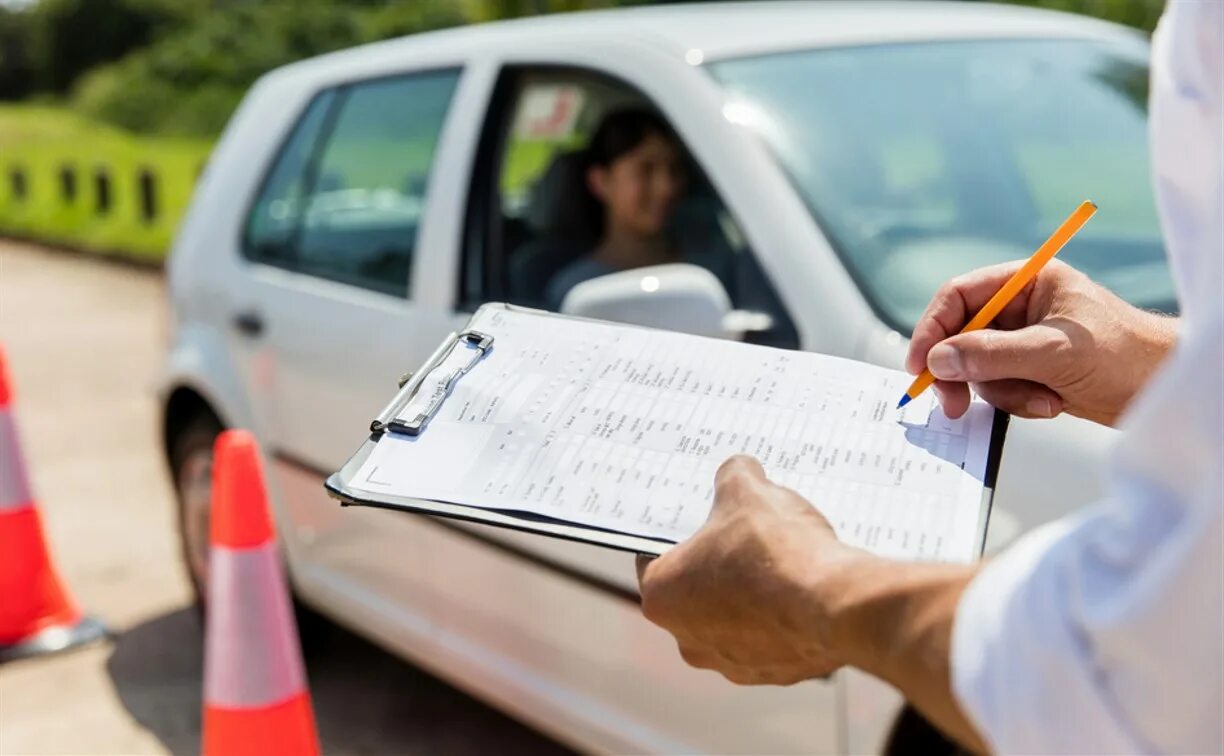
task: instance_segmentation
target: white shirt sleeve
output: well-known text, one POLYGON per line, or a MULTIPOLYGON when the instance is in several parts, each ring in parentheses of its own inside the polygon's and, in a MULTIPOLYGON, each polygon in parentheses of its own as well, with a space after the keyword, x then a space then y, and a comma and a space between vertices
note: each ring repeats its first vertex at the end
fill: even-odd
POLYGON ((1031 533, 982 569, 961 598, 953 634, 952 671, 954 690, 965 711, 994 750, 1007 753, 1224 753, 1224 149, 1221 144, 1221 103, 1224 98, 1224 1, 1172 0, 1154 39, 1152 109, 1154 171, 1162 222, 1183 311, 1180 345, 1123 422, 1124 435, 1112 463, 1110 500, 1031 533))

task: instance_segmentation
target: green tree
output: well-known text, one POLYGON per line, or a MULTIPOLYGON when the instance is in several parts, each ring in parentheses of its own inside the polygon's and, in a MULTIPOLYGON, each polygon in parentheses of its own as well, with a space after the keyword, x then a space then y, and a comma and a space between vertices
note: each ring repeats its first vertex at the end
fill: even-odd
POLYGON ((171 0, 42 0, 28 9, 30 56, 38 89, 55 93, 65 93, 79 76, 92 67, 114 60, 149 43, 157 34, 184 22, 191 16, 192 3, 176 3, 171 0))
POLYGON ((17 100, 29 95, 34 91, 35 68, 32 62, 29 40, 30 36, 30 13, 13 11, 0 7, 0 100, 17 100))
POLYGON ((95 68, 79 82, 73 93, 74 104, 85 113, 138 132, 213 135, 220 130, 248 87, 261 75, 283 64, 363 43, 467 21, 452 2, 433 0, 397 5, 316 1, 306 4, 229 2, 213 0, 188 23, 115 63, 95 68))
MULTIPOLYGON (((1131 26, 1149 32, 1153 31, 1165 5, 1165 0, 994 0, 992 1, 1039 7, 1076 13, 1095 17, 1131 26)), ((1221 0, 1203 0, 1207 2, 1218 2, 1221 0)))
MULTIPOLYGON (((368 42, 454 25, 539 14, 628 5, 649 4, 649 0, 415 0, 389 3, 382 0, 43 0, 19 13, 0 11, 0 98, 24 97, 36 92, 70 93, 73 105, 85 113, 139 132, 212 135, 219 131, 251 83, 266 71, 296 60, 368 42)), ((1163 8, 1164 0, 1004 0, 1092 15, 1150 31, 1163 8)))

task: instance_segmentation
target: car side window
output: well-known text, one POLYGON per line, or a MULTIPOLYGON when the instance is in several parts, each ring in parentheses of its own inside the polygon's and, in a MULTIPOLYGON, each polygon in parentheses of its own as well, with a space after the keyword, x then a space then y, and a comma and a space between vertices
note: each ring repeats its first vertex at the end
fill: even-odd
POLYGON ((298 218, 309 188, 307 184, 308 168, 321 132, 335 98, 335 92, 328 89, 313 99, 284 144, 276 161, 266 178, 263 187, 248 216, 245 237, 244 254, 251 259, 272 264, 290 264, 294 256, 292 252, 298 225, 298 218))
POLYGON ((308 109, 264 188, 269 200, 257 200, 249 226, 248 248, 257 259, 315 276, 397 296, 407 295, 418 230, 424 207, 426 187, 437 141, 458 79, 458 71, 441 71, 389 78, 343 86, 319 108, 325 112, 318 127, 314 125, 317 101, 308 109), (313 141, 309 159, 302 163, 295 148, 300 135, 302 142, 313 141))
MULTIPOLYGON (((463 299, 502 299, 519 304, 558 311, 568 290, 586 280, 628 269, 669 262, 685 262, 711 272, 725 288, 733 308, 767 316, 742 319, 759 324, 746 340, 786 347, 798 347, 797 332, 734 218, 683 142, 649 100, 627 83, 588 71, 531 69, 506 74, 515 78, 502 83, 510 92, 490 114, 493 150, 479 157, 477 187, 491 194, 479 215, 491 226, 466 244, 467 268, 493 271, 480 279, 465 279, 463 299), (599 195, 591 167, 601 162, 606 173, 652 171, 651 178, 628 178, 599 195), (615 164, 622 155, 633 155, 640 145, 634 164, 615 164), (614 243, 634 231, 638 238, 616 249, 614 243), (627 212, 622 227, 608 228, 627 212), (649 251, 636 256, 635 246, 649 251)), ((666 323, 666 316, 648 320, 666 323)))

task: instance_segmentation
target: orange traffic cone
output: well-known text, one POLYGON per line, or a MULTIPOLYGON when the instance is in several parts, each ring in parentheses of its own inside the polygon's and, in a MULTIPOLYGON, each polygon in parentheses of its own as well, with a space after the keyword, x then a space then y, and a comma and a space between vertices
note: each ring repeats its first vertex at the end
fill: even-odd
POLYGON ((256 441, 248 431, 232 430, 221 433, 215 444, 211 516, 211 537, 206 624, 203 731, 202 756, 245 756, 315 754, 320 752, 296 629, 282 569, 259 462, 256 441))
POLYGON ((4 351, 0 346, 0 662, 63 650, 102 638, 107 634, 105 628, 94 619, 83 616, 61 581, 47 549, 41 518, 30 489, 11 406, 13 394, 8 378, 4 351))

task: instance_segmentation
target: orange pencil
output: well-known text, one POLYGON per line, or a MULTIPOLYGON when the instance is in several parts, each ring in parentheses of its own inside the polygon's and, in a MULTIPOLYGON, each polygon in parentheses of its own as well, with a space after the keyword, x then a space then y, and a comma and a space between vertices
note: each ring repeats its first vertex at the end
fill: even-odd
MULTIPOLYGON (((981 329, 990 324, 1006 306, 1068 242, 1096 212, 1097 206, 1092 201, 1084 201, 1035 252, 1030 258, 962 329, 961 334, 981 329)), ((925 369, 915 379, 898 404, 899 409, 925 391, 936 380, 929 369, 925 369)))

